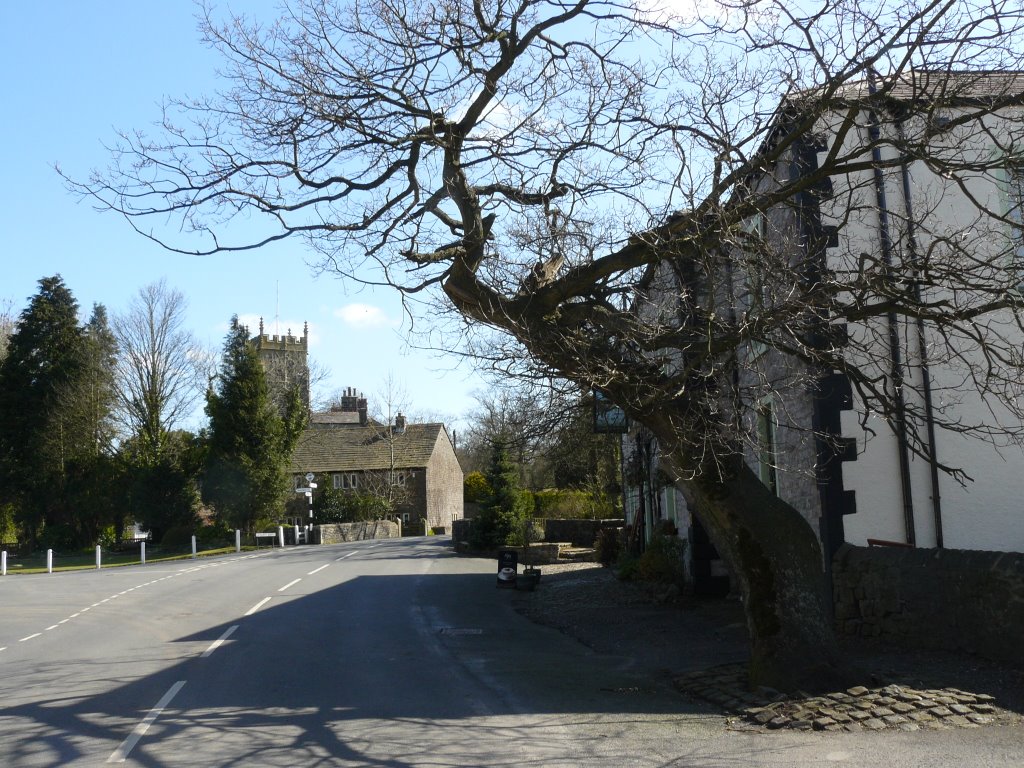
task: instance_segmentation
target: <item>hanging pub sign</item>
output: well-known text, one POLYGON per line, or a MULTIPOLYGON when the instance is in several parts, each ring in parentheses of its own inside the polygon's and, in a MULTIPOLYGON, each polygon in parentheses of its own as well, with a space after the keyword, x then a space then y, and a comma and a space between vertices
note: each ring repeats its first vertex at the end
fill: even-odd
POLYGON ((628 432, 629 426, 628 418, 625 412, 608 398, 607 394, 599 389, 594 389, 594 423, 593 432, 601 434, 623 434, 628 432))
POLYGON ((516 583, 518 560, 518 555, 516 551, 512 550, 500 550, 498 558, 497 587, 502 588, 514 588, 516 583))

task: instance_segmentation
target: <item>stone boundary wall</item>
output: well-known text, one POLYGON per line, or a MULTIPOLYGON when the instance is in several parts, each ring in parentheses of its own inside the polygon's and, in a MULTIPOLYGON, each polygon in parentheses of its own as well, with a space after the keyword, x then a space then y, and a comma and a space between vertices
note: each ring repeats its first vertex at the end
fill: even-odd
POLYGON ((311 544, 332 544, 373 539, 399 538, 399 525, 392 521, 370 521, 358 523, 326 524, 314 526, 311 544))
POLYGON ((884 638, 907 648, 959 650, 1014 663, 1022 663, 1021 640, 1024 636, 1024 553, 873 547, 857 547, 845 543, 833 560, 833 582, 837 630, 842 634, 884 638))
MULTIPOLYGON (((624 525, 621 518, 599 520, 585 519, 533 519, 534 531, 538 528, 543 529, 543 541, 550 542, 570 543, 576 547, 593 547, 598 531, 602 528, 618 528, 624 525)), ((467 541, 472 523, 472 519, 453 520, 451 534, 454 542, 467 541)), ((540 540, 536 534, 531 539, 531 546, 536 545, 540 540)))
POLYGON ((549 519, 544 519, 545 540, 551 542, 570 542, 577 547, 593 547, 600 528, 609 527, 621 527, 625 524, 621 518, 599 520, 587 519, 549 519))

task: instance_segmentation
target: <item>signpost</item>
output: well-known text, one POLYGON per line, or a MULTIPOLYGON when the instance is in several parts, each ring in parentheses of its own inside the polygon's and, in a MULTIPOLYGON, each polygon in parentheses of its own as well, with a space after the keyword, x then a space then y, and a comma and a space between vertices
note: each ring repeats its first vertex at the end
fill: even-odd
MULTIPOLYGON (((309 501, 309 513, 310 523, 306 530, 308 530, 312 527, 313 510, 312 506, 313 502, 312 498, 313 490, 319 486, 314 482, 315 474, 311 472, 305 475, 305 479, 308 484, 304 487, 296 488, 296 493, 303 493, 309 501)), ((296 531, 296 544, 298 544, 298 535, 296 531)))

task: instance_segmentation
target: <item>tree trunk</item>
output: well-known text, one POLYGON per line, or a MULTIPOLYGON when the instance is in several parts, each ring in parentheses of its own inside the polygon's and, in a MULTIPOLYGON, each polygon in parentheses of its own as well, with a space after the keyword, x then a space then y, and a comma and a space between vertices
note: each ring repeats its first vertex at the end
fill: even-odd
POLYGON ((830 621, 827 583, 819 541, 808 521, 793 507, 772 494, 739 456, 715 456, 714 467, 696 467, 686 459, 685 448, 673 453, 662 443, 661 461, 686 478, 698 469, 693 479, 680 481, 696 503, 692 512, 700 519, 721 556, 727 561, 742 596, 751 643, 750 684, 764 685, 786 692, 834 689, 850 685, 855 671, 842 664, 830 621))

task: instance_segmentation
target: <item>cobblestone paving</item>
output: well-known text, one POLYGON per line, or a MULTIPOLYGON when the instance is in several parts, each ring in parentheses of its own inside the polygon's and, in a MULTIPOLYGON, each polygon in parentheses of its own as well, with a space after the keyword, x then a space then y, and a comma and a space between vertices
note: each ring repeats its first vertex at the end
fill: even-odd
POLYGON ((895 684, 874 688, 859 686, 820 696, 801 695, 787 696, 765 687, 751 693, 746 687, 746 668, 742 665, 731 665, 685 674, 674 678, 675 686, 683 693, 721 707, 727 714, 731 728, 744 731, 763 731, 787 729, 830 731, 903 730, 966 728, 1015 722, 1016 717, 1012 712, 1002 709, 991 695, 960 690, 955 688, 921 689, 895 684))

